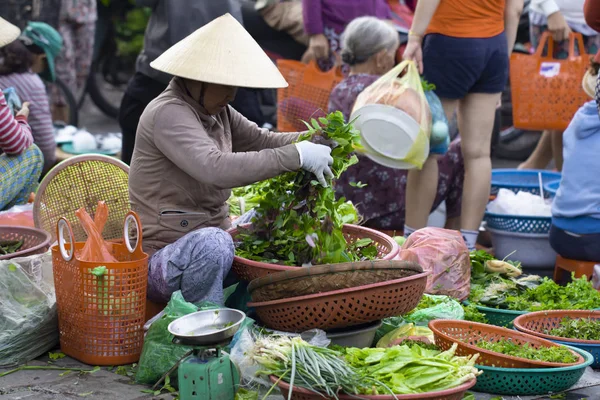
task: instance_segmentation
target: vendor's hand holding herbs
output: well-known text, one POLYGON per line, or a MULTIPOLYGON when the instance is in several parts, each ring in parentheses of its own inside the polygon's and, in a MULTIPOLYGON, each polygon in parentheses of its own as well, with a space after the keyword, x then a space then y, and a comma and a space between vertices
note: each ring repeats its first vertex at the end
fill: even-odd
POLYGON ((325 177, 332 178, 334 177, 330 167, 333 163, 333 159, 331 156, 331 149, 325 145, 315 144, 308 141, 303 141, 295 144, 297 148, 300 158, 300 162, 301 168, 314 174, 321 185, 325 187, 328 186, 325 177))

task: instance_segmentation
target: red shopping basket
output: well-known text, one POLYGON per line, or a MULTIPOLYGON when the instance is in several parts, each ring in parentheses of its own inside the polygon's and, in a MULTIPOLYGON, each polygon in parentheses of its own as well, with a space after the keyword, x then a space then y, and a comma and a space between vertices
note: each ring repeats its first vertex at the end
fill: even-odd
POLYGON ((119 262, 89 262, 78 259, 78 254, 84 246, 85 242, 74 242, 72 228, 64 217, 59 220, 57 228, 58 244, 52 247, 53 269, 58 311, 61 350, 71 357, 90 365, 122 365, 137 362, 141 353, 143 342, 143 325, 145 321, 145 314, 148 262, 148 256, 142 251, 141 224, 137 215, 130 211, 125 218, 123 241, 111 244, 111 253, 119 262), (137 241, 134 247, 131 246, 129 224, 135 222, 137 241))
POLYGON ((308 64, 292 60, 278 60, 277 66, 289 85, 287 88, 278 89, 277 129, 282 132, 290 132, 303 131, 307 129, 302 121, 308 121, 312 118, 326 116, 329 98, 332 89, 344 78, 339 68, 334 68, 326 72, 321 71, 314 61, 308 64))
POLYGON ((549 32, 545 32, 542 36, 536 52, 532 55, 512 53, 510 67, 510 76, 514 126, 521 129, 536 130, 565 130, 575 113, 589 98, 582 89, 581 81, 589 64, 589 56, 585 55, 585 49, 582 35, 578 33, 572 33, 569 38, 569 54, 567 59, 561 60, 553 58, 554 42, 549 32), (575 47, 576 42, 578 49, 580 54, 576 54, 575 47), (544 56, 544 50, 547 46, 547 51, 544 56))

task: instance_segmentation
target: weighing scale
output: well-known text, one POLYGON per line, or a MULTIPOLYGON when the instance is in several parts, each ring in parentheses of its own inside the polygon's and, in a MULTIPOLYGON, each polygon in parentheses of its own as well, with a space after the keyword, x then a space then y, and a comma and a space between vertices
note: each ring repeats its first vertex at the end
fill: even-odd
POLYGON ((222 350, 229 345, 234 335, 238 330, 245 317, 244 313, 238 310, 222 308, 213 310, 207 310, 189 314, 174 321, 168 326, 169 332, 174 335, 173 343, 193 347, 165 376, 178 368, 179 399, 184 400, 234 400, 240 381, 239 371, 236 366, 222 350))

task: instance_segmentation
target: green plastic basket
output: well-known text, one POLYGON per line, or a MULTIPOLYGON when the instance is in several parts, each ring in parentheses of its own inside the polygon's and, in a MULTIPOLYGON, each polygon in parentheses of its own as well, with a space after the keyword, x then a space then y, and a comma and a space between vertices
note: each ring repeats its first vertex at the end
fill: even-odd
POLYGON ((594 358, 590 353, 574 347, 566 346, 584 357, 585 362, 581 364, 567 367, 549 368, 520 369, 516 368, 500 368, 476 365, 477 368, 483 371, 483 374, 477 377, 477 382, 473 389, 475 391, 492 394, 517 396, 536 395, 545 395, 551 393, 558 393, 566 390, 576 384, 584 373, 586 368, 594 362, 594 358))
POLYGON ((509 328, 513 328, 513 320, 520 316, 528 313, 530 311, 520 311, 500 309, 476 305, 476 307, 480 312, 484 314, 488 322, 488 324, 503 327, 509 328))

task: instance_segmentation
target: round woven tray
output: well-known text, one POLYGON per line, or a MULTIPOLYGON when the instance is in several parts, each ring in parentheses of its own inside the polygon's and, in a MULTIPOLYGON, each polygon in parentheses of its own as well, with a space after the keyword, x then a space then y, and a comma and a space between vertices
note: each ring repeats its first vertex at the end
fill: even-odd
POLYGON ((0 260, 10 259, 18 257, 22 257, 45 253, 48 249, 50 244, 51 238, 50 234, 40 229, 28 227, 8 226, 0 226, 0 242, 3 241, 23 240, 23 244, 19 251, 11 254, 4 255, 0 255, 0 260))
MULTIPOLYGON (((399 253, 399 247, 395 240, 387 235, 372 229, 354 225, 348 224, 343 226, 343 233, 348 243, 353 243, 358 240, 367 238, 372 239, 378 250, 377 259, 392 260, 399 253)), ((278 265, 255 261, 235 256, 233 262, 232 269, 241 280, 249 281, 278 272, 297 269, 300 267, 278 265)), ((228 231, 234 239, 234 241, 239 231, 235 228, 228 231)))
POLYGON ((292 297, 303 296, 349 288, 393 280, 411 276, 424 271, 417 263, 394 260, 371 261, 306 267, 272 274, 253 280, 247 288, 254 302, 262 302, 292 297))
POLYGON ((458 344, 456 354, 460 356, 480 354, 476 364, 498 367, 514 368, 563 367, 577 365, 584 362, 584 358, 578 353, 571 350, 578 359, 575 363, 562 363, 538 361, 506 355, 477 347, 476 345, 479 341, 494 342, 501 340, 510 340, 514 343, 521 345, 528 344, 536 348, 545 347, 555 347, 559 345, 550 341, 510 329, 484 324, 467 321, 453 320, 434 320, 429 322, 429 327, 433 332, 437 346, 444 350, 449 349, 454 343, 458 344))
POLYGON ((371 322, 394 316, 400 316, 414 309, 419 302, 424 292, 429 272, 421 273, 415 273, 413 276, 382 282, 327 292, 263 302, 256 302, 248 303, 248 307, 253 307, 258 317, 266 327, 286 332, 301 332, 312 329, 319 329, 326 330, 338 328, 344 328, 371 322))
POLYGON ((550 393, 560 393, 570 388, 577 383, 584 373, 587 367, 591 365, 593 361, 593 356, 585 351, 575 348, 571 349, 585 358, 585 362, 575 366, 551 368, 529 368, 525 369, 515 368, 501 368, 476 365, 476 367, 485 372, 477 378, 477 382, 473 389, 478 392, 488 393, 496 395, 526 396, 541 395, 546 395, 550 393))
MULTIPOLYGON (((338 395, 339 400, 395 400, 462 400, 466 392, 477 383, 475 379, 456 387, 442 391, 412 394, 399 394, 394 396, 390 395, 346 395, 342 394, 338 395)), ((291 399, 296 400, 333 400, 333 398, 312 392, 306 389, 294 386, 291 399)), ((274 376, 270 376, 271 382, 276 383, 285 399, 288 398, 290 388, 289 384, 280 380, 274 376)))
POLYGON ((518 330, 525 333, 550 340, 556 340, 575 343, 593 344, 600 345, 600 340, 585 340, 555 336, 544 333, 547 330, 559 327, 563 318, 568 317, 572 319, 580 319, 584 318, 588 319, 600 320, 600 311, 580 310, 555 310, 551 311, 545 311, 533 312, 520 316, 513 321, 514 327, 518 330))

